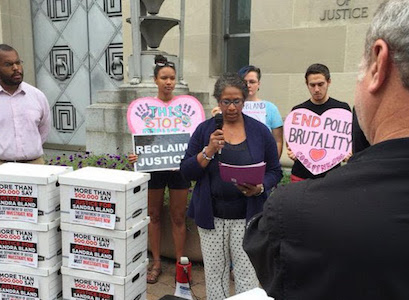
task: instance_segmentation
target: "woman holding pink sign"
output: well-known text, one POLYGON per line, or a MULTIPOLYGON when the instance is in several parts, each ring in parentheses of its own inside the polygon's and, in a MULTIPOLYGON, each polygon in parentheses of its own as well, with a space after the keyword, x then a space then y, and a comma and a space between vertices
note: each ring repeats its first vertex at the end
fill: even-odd
MULTIPOLYGON (((185 218, 188 190, 190 186, 190 182, 185 179, 180 171, 155 171, 150 173, 151 179, 148 184, 148 214, 151 220, 149 226, 149 240, 153 257, 153 261, 148 270, 147 278, 147 282, 152 284, 157 282, 159 277, 162 273, 160 256, 161 216, 161 212, 164 200, 164 193, 166 186, 169 188, 170 204, 170 210, 172 226, 172 233, 175 246, 175 256, 178 260, 183 256, 186 233, 185 218)), ((176 72, 174 63, 167 60, 168 59, 160 54, 155 57, 154 80, 158 88, 157 99, 166 103, 170 101, 174 98, 173 90, 175 89, 176 81, 176 72)), ((129 159, 130 163, 134 163, 138 160, 138 155, 130 154, 129 159)))

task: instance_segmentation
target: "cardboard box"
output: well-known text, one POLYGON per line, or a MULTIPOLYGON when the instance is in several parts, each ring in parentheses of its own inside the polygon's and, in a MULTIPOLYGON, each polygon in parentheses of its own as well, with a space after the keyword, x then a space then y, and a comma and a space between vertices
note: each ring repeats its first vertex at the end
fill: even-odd
POLYGON ((69 300, 84 299, 98 299, 121 300, 133 300, 138 299, 142 300, 146 299, 146 292, 147 286, 146 279, 148 260, 145 260, 129 275, 125 277, 114 276, 98 273, 62 267, 61 272, 63 276, 63 299, 69 300))
MULTIPOLYGON (((0 264, 10 264, 36 268, 50 268, 62 261, 62 251, 60 226, 60 220, 58 219, 48 223, 41 223, 35 224, 20 222, 12 222, 0 221, 0 264)), ((9 266, 11 270, 15 266, 9 266)))
POLYGON ((27 267, 17 266, 10 268, 10 265, 5 264, 0 266, 0 291, 1 299, 8 299, 31 300, 36 299, 53 300, 62 299, 62 277, 60 271, 61 263, 60 263, 51 268, 41 268, 35 269, 27 267))
POLYGON ((127 231, 116 231, 86 226, 66 223, 61 223, 62 234, 63 262, 63 266, 78 269, 86 270, 105 274, 125 277, 132 273, 138 265, 145 261, 147 257, 147 243, 148 237, 147 226, 149 222, 149 217, 146 218, 127 231))
POLYGON ((89 167, 74 171, 74 172, 60 176, 59 181, 61 185, 61 218, 63 223, 70 223, 114 230, 128 230, 147 216, 147 200, 148 182, 150 178, 150 174, 145 173, 90 167, 89 167))
POLYGON ((72 167, 42 165, 38 165, 19 163, 5 163, 0 166, 0 220, 7 221, 16 221, 34 223, 48 223, 60 217, 60 194, 58 180, 58 176, 72 171, 72 167))

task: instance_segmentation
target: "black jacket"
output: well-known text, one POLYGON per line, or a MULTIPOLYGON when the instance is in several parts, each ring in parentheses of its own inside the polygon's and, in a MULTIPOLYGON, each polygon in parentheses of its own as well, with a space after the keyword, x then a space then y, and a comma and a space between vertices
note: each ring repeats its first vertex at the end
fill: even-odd
POLYGON ((244 242, 244 248, 254 265, 261 284, 268 294, 278 300, 284 299, 289 300, 293 299, 308 300, 361 299, 374 300, 409 299, 409 138, 392 140, 380 143, 366 149, 352 157, 347 165, 331 172, 324 178, 295 183, 278 189, 267 201, 264 207, 264 211, 249 223, 244 242))

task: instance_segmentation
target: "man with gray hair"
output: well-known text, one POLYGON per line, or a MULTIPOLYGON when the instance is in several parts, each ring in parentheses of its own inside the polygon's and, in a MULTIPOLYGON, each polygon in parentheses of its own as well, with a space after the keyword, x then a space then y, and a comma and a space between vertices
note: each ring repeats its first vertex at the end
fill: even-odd
POLYGON ((244 241, 244 248, 251 259, 263 288, 277 300, 286 299, 318 300, 323 299, 366 299, 370 300, 385 299, 409 299, 409 101, 409 0, 389 0, 380 5, 367 32, 365 51, 356 89, 355 102, 358 121, 371 146, 351 157, 347 165, 330 172, 325 178, 305 181, 280 188, 267 200, 262 214, 250 221, 244 241))

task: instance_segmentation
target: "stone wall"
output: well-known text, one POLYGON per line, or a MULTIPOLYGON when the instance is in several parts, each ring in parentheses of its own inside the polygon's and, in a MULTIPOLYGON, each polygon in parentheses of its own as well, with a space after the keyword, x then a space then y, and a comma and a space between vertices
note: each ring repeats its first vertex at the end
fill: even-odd
MULTIPOLYGON (((271 101, 277 105, 283 118, 288 114, 293 106, 309 98, 309 94, 305 85, 304 74, 307 67, 311 64, 319 62, 327 65, 331 71, 332 83, 329 90, 332 97, 348 102, 352 107, 358 66, 363 52, 365 34, 374 12, 383 0, 252 0, 250 50, 250 63, 262 68, 262 82, 259 94, 262 98, 271 101)), ((214 83, 221 70, 214 65, 220 62, 222 37, 220 35, 221 29, 219 0, 186 1, 185 63, 184 68, 185 79, 189 84, 190 90, 212 93, 214 83)), ((178 30, 174 28, 163 40, 161 48, 172 53, 177 53, 178 30)), ((169 14, 173 17, 177 17, 176 12, 179 6, 179 0, 168 0, 164 2, 162 14, 169 14)), ((282 159, 283 165, 291 165, 284 152, 282 159)), ((215 101, 211 97, 210 102, 215 105, 215 101)))

